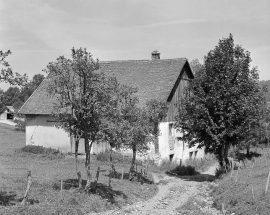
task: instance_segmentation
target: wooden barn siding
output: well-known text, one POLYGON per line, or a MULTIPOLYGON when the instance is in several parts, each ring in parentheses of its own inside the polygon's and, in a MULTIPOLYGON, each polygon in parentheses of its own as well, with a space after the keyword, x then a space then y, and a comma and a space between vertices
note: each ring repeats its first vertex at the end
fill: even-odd
POLYGON ((181 99, 185 98, 184 97, 184 91, 185 87, 187 87, 189 82, 187 73, 187 69, 185 69, 181 77, 177 80, 175 92, 170 102, 169 107, 168 113, 167 116, 165 120, 166 122, 170 122, 175 121, 175 118, 177 114, 178 110, 177 106, 181 103, 181 99))

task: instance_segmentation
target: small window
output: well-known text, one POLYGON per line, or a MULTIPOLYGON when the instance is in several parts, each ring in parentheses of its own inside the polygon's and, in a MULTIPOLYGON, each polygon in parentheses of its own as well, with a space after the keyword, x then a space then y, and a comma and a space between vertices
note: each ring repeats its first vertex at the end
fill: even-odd
POLYGON ((198 151, 195 151, 194 160, 196 158, 198 151))
POLYGON ((192 159, 193 153, 194 152, 189 152, 189 159, 192 159))
POLYGON ((174 154, 170 154, 169 157, 170 161, 172 161, 173 160, 174 154))
POLYGON ((174 123, 170 123, 169 126, 169 136, 172 136, 173 124, 174 123))

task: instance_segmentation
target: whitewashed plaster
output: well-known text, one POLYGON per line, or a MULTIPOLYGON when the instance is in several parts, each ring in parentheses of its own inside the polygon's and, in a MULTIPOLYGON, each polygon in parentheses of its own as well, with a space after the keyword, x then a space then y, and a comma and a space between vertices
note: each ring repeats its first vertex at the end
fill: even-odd
POLYGON ((177 139, 177 137, 180 137, 181 133, 175 129, 171 126, 171 130, 170 127, 170 123, 172 126, 172 122, 161 122, 159 125, 160 134, 159 137, 159 150, 160 158, 163 160, 170 160, 170 154, 172 157, 172 162, 180 163, 181 159, 184 163, 184 160, 189 159, 199 159, 204 157, 204 151, 203 147, 202 149, 197 148, 197 144, 196 146, 189 148, 188 143, 184 143, 184 142, 177 139), (191 153, 193 155, 190 157, 191 153))
MULTIPOLYGON (((62 152, 70 152, 74 153, 75 151, 74 143, 74 139, 69 137, 69 134, 62 129, 61 128, 57 128, 56 123, 53 117, 47 115, 43 115, 29 116, 28 114, 26 122, 26 145, 36 145, 60 150, 62 152)), ((105 151, 108 146, 106 143, 94 143, 91 149, 91 154, 96 154, 100 152, 105 151)), ((85 140, 81 139, 79 144, 79 148, 78 153, 85 153, 84 146, 84 141, 85 140)))

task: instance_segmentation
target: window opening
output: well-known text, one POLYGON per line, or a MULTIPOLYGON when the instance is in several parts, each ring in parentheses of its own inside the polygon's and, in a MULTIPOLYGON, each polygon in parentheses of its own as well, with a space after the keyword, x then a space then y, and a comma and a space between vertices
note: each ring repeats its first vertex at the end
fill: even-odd
POLYGON ((192 159, 193 152, 189 152, 189 159, 192 159))
POLYGON ((195 151, 194 160, 196 158, 198 151, 195 151))
POLYGON ((170 123, 169 126, 169 136, 172 136, 173 123, 170 123))
POLYGON ((174 154, 170 154, 169 157, 170 161, 172 161, 173 160, 174 154))

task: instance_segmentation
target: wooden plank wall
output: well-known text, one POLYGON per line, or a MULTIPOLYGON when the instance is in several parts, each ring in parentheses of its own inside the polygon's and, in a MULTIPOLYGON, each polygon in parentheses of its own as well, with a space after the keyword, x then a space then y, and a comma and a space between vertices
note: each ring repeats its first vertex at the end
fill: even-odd
POLYGON ((181 100, 184 99, 184 91, 186 87, 187 87, 189 83, 189 79, 187 75, 187 70, 185 69, 182 75, 178 81, 178 86, 176 83, 177 89, 176 87, 175 92, 170 102, 169 107, 168 113, 166 118, 165 121, 166 122, 170 122, 175 121, 175 118, 178 112, 178 107, 181 103, 181 100))

